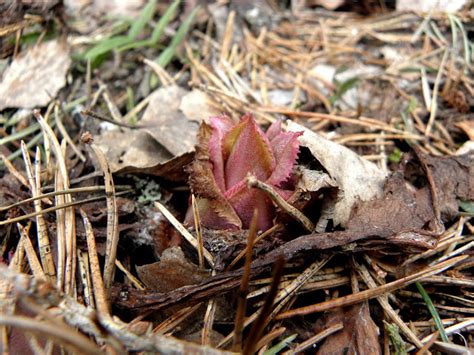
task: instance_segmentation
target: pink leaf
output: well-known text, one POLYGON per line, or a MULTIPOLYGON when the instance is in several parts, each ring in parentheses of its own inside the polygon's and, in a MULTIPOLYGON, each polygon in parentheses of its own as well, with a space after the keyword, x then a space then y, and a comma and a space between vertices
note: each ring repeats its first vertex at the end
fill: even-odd
POLYGON ((267 128, 266 134, 269 140, 271 141, 277 136, 281 133, 281 120, 277 120, 273 122, 268 129, 267 128))
POLYGON ((266 194, 256 189, 250 189, 247 187, 246 180, 242 180, 239 184, 235 185, 233 188, 226 192, 225 196, 241 219, 242 223, 242 228, 249 228, 253 213, 256 208, 258 211, 257 228, 260 230, 265 230, 271 227, 274 214, 274 207, 272 202, 266 194))
POLYGON ((214 177, 218 186, 222 192, 226 191, 224 172, 224 162, 222 152, 222 140, 224 136, 232 127, 234 125, 230 118, 225 115, 210 118, 210 123, 213 130, 212 134, 209 141, 209 154, 211 161, 213 164, 213 171, 214 177))
POLYGON ((267 182, 272 185, 277 186, 288 179, 296 162, 297 156, 299 152, 299 143, 298 138, 303 132, 287 132, 278 134, 271 142, 271 146, 276 160, 276 165, 270 177, 267 182))
POLYGON ((225 166, 225 177, 227 190, 243 180, 249 172, 256 176, 259 179, 265 181, 271 174, 275 166, 275 159, 271 150, 269 140, 258 126, 251 115, 245 115, 241 121, 224 136, 223 145, 224 149, 223 153, 224 159, 228 156, 225 166))

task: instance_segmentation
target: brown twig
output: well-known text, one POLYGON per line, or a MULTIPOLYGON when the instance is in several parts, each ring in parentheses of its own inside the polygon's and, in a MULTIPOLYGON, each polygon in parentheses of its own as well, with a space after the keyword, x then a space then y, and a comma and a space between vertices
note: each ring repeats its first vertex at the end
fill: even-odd
POLYGON ((235 321, 233 343, 233 348, 240 351, 242 342, 243 326, 245 314, 249 280, 250 278, 250 268, 252 259, 253 247, 256 235, 258 215, 258 210, 254 210, 247 238, 246 255, 245 264, 238 295, 237 306, 235 321))
POLYGON ((271 287, 268 293, 263 306, 249 333, 243 352, 243 353, 248 355, 253 354, 255 348, 265 328, 268 323, 272 308, 276 299, 278 291, 278 287, 282 276, 283 276, 283 269, 285 262, 284 258, 280 257, 276 262, 273 269, 273 278, 272 282, 271 287))
POLYGON ((276 317, 278 319, 284 319, 300 315, 304 315, 324 311, 338 307, 343 307, 359 303, 365 300, 371 299, 406 286, 429 276, 434 275, 443 271, 468 258, 467 255, 457 257, 453 258, 434 266, 426 268, 426 269, 403 278, 372 289, 367 290, 351 295, 338 298, 317 304, 299 308, 288 311, 281 314, 276 317))
POLYGON ((287 202, 269 185, 265 183, 258 180, 255 176, 249 175, 247 178, 247 183, 249 187, 256 188, 264 192, 286 213, 292 217, 297 221, 309 232, 313 232, 315 227, 313 223, 301 212, 287 202))

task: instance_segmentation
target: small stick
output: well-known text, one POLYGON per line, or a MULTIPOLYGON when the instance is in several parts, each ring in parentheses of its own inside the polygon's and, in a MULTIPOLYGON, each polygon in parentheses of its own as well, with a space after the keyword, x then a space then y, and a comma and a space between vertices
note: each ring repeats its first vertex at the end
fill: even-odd
POLYGON ((178 325, 190 316, 200 308, 202 304, 202 302, 195 305, 183 308, 174 313, 167 319, 155 327, 152 332, 154 334, 165 334, 171 332, 176 329, 178 325))
POLYGON ((90 276, 91 272, 90 271, 90 266, 88 254, 87 252, 84 252, 79 249, 77 251, 78 257, 77 261, 78 259, 79 274, 82 282, 84 295, 84 302, 86 306, 95 309, 95 304, 93 294, 92 284, 90 276))
POLYGON ((225 29, 223 42, 221 46, 220 61, 223 61, 227 59, 229 54, 229 49, 232 42, 234 28, 234 22, 236 13, 233 9, 228 15, 225 29))
POLYGON ((73 352, 102 355, 103 353, 100 348, 87 337, 74 329, 66 326, 59 329, 57 325, 24 316, 8 315, 3 315, 0 319, 0 325, 3 326, 15 327, 24 332, 28 331, 37 334, 42 334, 54 339, 60 343, 63 346, 73 352))
POLYGON ((145 288, 141 282, 141 281, 136 278, 130 271, 126 269, 124 265, 122 264, 120 260, 116 259, 115 264, 125 275, 136 288, 140 290, 145 290, 145 288))
POLYGON ((31 242, 25 229, 19 224, 16 224, 19 230, 21 235, 21 240, 28 259, 29 264, 35 278, 35 279, 45 281, 46 277, 36 254, 33 246, 31 242))
MULTIPOLYGON (((41 260, 46 276, 51 279, 54 280, 56 274, 47 228, 45 221, 41 213, 42 209, 40 200, 36 200, 34 203, 35 212, 41 212, 36 216, 37 232, 37 237, 41 260)), ((23 157, 32 195, 35 198, 40 192, 39 170, 41 157, 39 148, 36 152, 35 169, 34 170, 24 141, 21 141, 21 148, 23 153, 23 157)))
POLYGON ((24 186, 28 188, 30 187, 27 180, 15 167, 8 159, 4 154, 0 154, 0 159, 2 159, 5 166, 12 175, 24 186))
POLYGON ((260 339, 255 348, 256 351, 263 351, 267 349, 261 349, 264 347, 268 347, 269 344, 274 340, 279 337, 286 331, 286 327, 276 327, 276 328, 272 330, 260 339))
MULTIPOLYGON (((145 108, 148 104, 151 99, 152 95, 152 93, 145 98, 141 101, 131 110, 123 117, 124 122, 129 122, 132 117, 135 116, 145 108)), ((135 125, 132 127, 136 128, 137 126, 140 127, 144 127, 139 125, 135 125)))
POLYGON ((83 110, 82 109, 81 114, 97 119, 113 124, 118 126, 127 128, 132 129, 146 128, 150 126, 144 125, 133 125, 123 122, 114 121, 114 120, 89 110, 83 110))
POLYGON ((425 135, 429 135, 435 119, 438 105, 437 101, 439 89, 439 87, 446 62, 448 55, 449 50, 446 48, 443 55, 439 68, 435 81, 433 91, 433 96, 431 100, 430 110, 430 114, 428 122, 426 126, 425 135))
POLYGON ((419 355, 428 354, 428 351, 430 348, 438 338, 439 336, 439 331, 436 331, 431 337, 429 341, 421 348, 415 353, 415 355, 419 355))
POLYGON ((111 115, 116 122, 123 122, 123 118, 120 112, 115 103, 110 96, 110 94, 107 85, 105 84, 100 80, 99 81, 100 85, 104 87, 104 89, 102 92, 102 96, 111 115))
MULTIPOLYGON (((216 301, 213 297, 208 303, 205 314, 203 322, 203 327, 201 335, 201 341, 202 345, 206 345, 209 344, 209 336, 213 326, 216 308, 216 301)), ((215 270, 212 271, 212 276, 215 276, 216 274, 215 270)))
POLYGON ((84 143, 89 144, 91 148, 97 156, 100 167, 104 175, 104 181, 106 190, 107 202, 107 232, 106 249, 104 271, 104 285, 108 293, 109 291, 113 280, 115 268, 115 263, 119 238, 118 225, 118 217, 113 178, 105 155, 99 147, 93 143, 93 140, 91 134, 87 132, 82 135, 81 139, 84 143))
MULTIPOLYGON (((69 276, 71 282, 75 281, 71 274, 67 274, 68 264, 70 272, 74 271, 70 269, 74 264, 73 259, 75 260, 76 255, 71 255, 72 250, 67 248, 68 245, 71 246, 71 242, 74 237, 74 225, 73 221, 75 220, 74 209, 69 207, 64 211, 59 211, 57 216, 58 242, 58 254, 61 254, 58 261, 58 270, 57 274, 58 280, 58 285, 61 290, 65 276, 69 276), (59 231, 64 231, 63 237, 60 237, 59 231), (62 254, 64 250, 66 246, 66 255, 62 254), (64 256, 66 259, 66 265, 64 265, 64 256)), ((47 122, 41 115, 39 110, 35 109, 33 114, 41 126, 45 139, 45 150, 48 151, 50 145, 52 146, 57 162, 59 168, 57 172, 57 182, 60 190, 69 189, 69 178, 63 152, 55 134, 47 122)), ((72 202, 71 194, 67 194, 63 196, 57 196, 57 201, 66 205, 72 202)), ((71 285, 67 282, 66 287, 66 292, 68 292, 71 285)))
MULTIPOLYGON (((272 233, 278 230, 281 226, 280 224, 276 224, 270 228, 259 235, 255 240, 254 245, 256 244, 272 233)), ((232 269, 241 259, 246 253, 246 249, 243 249, 234 259, 229 265, 226 269, 226 271, 228 271, 232 269)))
MULTIPOLYGON (((170 213, 166 207, 159 202, 155 200, 155 206, 168 220, 178 231, 196 250, 199 248, 197 239, 170 213)), ((203 248, 203 253, 204 257, 208 262, 211 267, 214 268, 214 261, 212 256, 207 249, 203 248)))
POLYGON ((275 263, 272 282, 271 287, 268 293, 264 304, 259 315, 253 325, 249 333, 247 341, 242 354, 253 354, 256 345, 261 336, 265 327, 266 327, 268 318, 270 315, 275 301, 277 296, 279 283, 283 275, 283 269, 285 262, 284 257, 279 257, 275 263))
POLYGON ((298 353, 308 349, 308 348, 324 339, 330 335, 340 330, 344 327, 342 322, 340 322, 327 328, 319 333, 309 338, 303 342, 299 344, 294 348, 290 351, 285 352, 284 355, 286 355, 298 353))
MULTIPOLYGON (((102 191, 106 188, 104 185, 100 185, 96 186, 89 186, 77 188, 72 188, 65 190, 60 190, 54 191, 47 193, 40 194, 34 197, 29 198, 6 206, 0 206, 0 212, 31 202, 44 199, 49 197, 53 197, 59 195, 63 195, 67 194, 76 193, 95 192, 102 191)), ((121 188, 125 188, 131 191, 131 185, 117 185, 115 189, 121 188)))
POLYGON ((156 62, 148 59, 144 57, 143 62, 146 64, 153 70, 160 80, 161 82, 163 87, 165 87, 171 85, 175 85, 175 83, 173 79, 163 67, 156 62))
POLYGON ((275 319, 284 319, 300 315, 304 315, 324 311, 338 307, 343 307, 359 303, 366 300, 371 299, 396 290, 409 285, 426 277, 437 274, 468 258, 468 255, 463 255, 448 260, 439 264, 425 269, 421 271, 408 276, 383 285, 354 294, 311 305, 304 307, 293 309, 278 315, 275 319))
MULTIPOLYGON (((319 261, 315 262, 306 269, 297 277, 286 287, 279 292, 276 298, 275 304, 279 302, 272 313, 271 317, 274 317, 283 307, 290 300, 290 296, 294 295, 297 291, 317 273, 332 257, 325 257, 319 261)), ((245 327, 252 323, 258 316, 258 312, 254 312, 253 314, 246 319, 244 323, 244 327, 245 327)), ((221 347, 227 344, 232 338, 234 332, 232 332, 222 340, 221 340, 217 347, 221 347)))
MULTIPOLYGON (((415 344, 420 349, 423 345, 418 338, 413 332, 400 317, 395 311, 390 304, 386 296, 380 296, 376 298, 388 317, 394 322, 413 344, 415 344)), ((370 290, 378 286, 377 285, 364 264, 359 264, 354 259, 353 262, 359 274, 370 290)))
POLYGON ((87 240, 87 244, 88 248, 92 282, 94 291, 94 296, 97 308, 98 313, 103 316, 109 316, 109 308, 103 281, 101 275, 100 266, 97 254, 95 239, 92 227, 86 213, 81 208, 80 210, 81 214, 85 228, 87 240))
POLYGON ((203 251, 204 249, 202 233, 200 221, 200 217, 198 208, 195 196, 196 195, 192 194, 191 197, 194 220, 194 223, 196 231, 197 238, 198 244, 198 252, 199 266, 202 270, 204 267, 204 262, 203 251))
POLYGON ((268 194, 269 197, 285 212, 292 217, 297 221, 309 232, 313 232, 315 228, 314 224, 302 213, 297 209, 284 200, 271 186, 265 183, 258 180, 255 176, 249 175, 247 178, 247 183, 249 187, 256 188, 268 194))
POLYGON ((252 260, 252 254, 254 242, 256 234, 258 214, 258 210, 255 209, 251 221, 247 239, 246 255, 246 259, 239 291, 238 296, 238 301, 235 322, 233 344, 234 350, 240 350, 242 341, 243 326, 245 314, 249 280, 250 278, 250 268, 252 260))
MULTIPOLYGON (((38 215, 47 213, 66 208, 96 201, 100 200, 104 198, 104 196, 99 196, 95 197, 82 200, 66 203, 61 205, 57 205, 46 209, 43 209, 39 212, 35 212, 24 215, 6 220, 0 221, 0 226, 18 222, 26 219, 34 217, 38 215)), ((116 196, 123 195, 134 190, 127 190, 116 194, 116 196)))
POLYGON ((69 135, 67 131, 62 122, 61 117, 59 113, 59 104, 56 104, 54 108, 54 113, 56 125, 63 137, 71 147, 75 153, 79 158, 82 162, 86 162, 86 158, 79 149, 73 141, 69 135))

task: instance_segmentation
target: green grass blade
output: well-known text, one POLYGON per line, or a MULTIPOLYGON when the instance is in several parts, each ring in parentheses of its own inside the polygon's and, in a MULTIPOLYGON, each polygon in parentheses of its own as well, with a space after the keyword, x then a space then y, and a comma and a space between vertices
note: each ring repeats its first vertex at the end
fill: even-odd
POLYGON ((459 201, 458 203, 460 208, 466 212, 470 214, 474 215, 474 201, 459 201))
POLYGON ((167 66, 173 57, 178 46, 182 42, 186 35, 193 21, 196 14, 199 9, 199 5, 198 7, 194 8, 187 18, 183 22, 178 29, 177 33, 172 40, 169 46, 162 52, 157 61, 163 68, 167 66))
POLYGON ((353 77, 343 82, 339 85, 338 86, 336 92, 332 95, 330 99, 330 103, 333 105, 348 91, 353 88, 359 83, 360 79, 357 77, 353 77))
POLYGON ((87 60, 94 61, 97 57, 110 51, 120 46, 122 46, 130 42, 130 39, 126 36, 118 36, 109 38, 100 42, 96 45, 87 51, 84 57, 86 61, 87 60))
MULTIPOLYGON (((43 133, 41 132, 36 135, 30 140, 28 142, 26 145, 27 148, 30 149, 35 145, 41 141, 43 137, 43 133)), ((5 158, 8 160, 11 161, 17 158, 22 155, 22 150, 19 148, 11 154, 5 158)), ((3 160, 0 160, 0 166, 1 168, 4 164, 3 160)))
POLYGON ((144 40, 138 41, 134 41, 123 46, 118 49, 119 51, 123 51, 140 48, 148 46, 154 46, 160 39, 165 29, 174 17, 178 6, 182 0, 175 0, 167 9, 156 25, 154 29, 150 38, 144 40))
POLYGON ((293 334, 286 338, 281 341, 272 347, 267 350, 262 354, 266 355, 275 355, 286 347, 297 337, 297 334, 293 334))
POLYGON ((431 299, 421 284, 422 283, 416 282, 416 286, 419 292, 427 306, 428 309, 435 323, 436 327, 440 334, 440 336, 443 342, 449 342, 449 340, 446 333, 440 317, 431 299))
POLYGON ((126 51, 132 49, 136 49, 144 47, 150 46, 150 40, 148 39, 144 39, 146 40, 134 41, 133 41, 124 45, 117 49, 120 52, 126 51))
POLYGON ((13 141, 21 139, 35 132, 40 129, 40 125, 39 123, 35 123, 30 125, 24 129, 0 139, 0 145, 3 145, 13 141))
POLYGON ((157 43, 161 37, 162 34, 167 25, 171 22, 171 20, 175 17, 176 11, 181 1, 182 0, 175 0, 167 9, 156 25, 152 33, 150 40, 150 44, 153 45, 157 43))
POLYGON ((143 30, 148 22, 153 18, 155 12, 156 6, 156 0, 149 0, 147 4, 143 9, 140 14, 138 20, 133 22, 129 30, 128 35, 128 39, 132 40, 137 38, 143 30))

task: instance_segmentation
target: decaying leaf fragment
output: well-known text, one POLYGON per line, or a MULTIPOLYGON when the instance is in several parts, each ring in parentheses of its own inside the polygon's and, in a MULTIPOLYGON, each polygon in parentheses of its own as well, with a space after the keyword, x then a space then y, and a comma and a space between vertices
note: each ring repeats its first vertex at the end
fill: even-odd
POLYGON ((172 248, 165 249, 161 256, 161 261, 137 267, 137 272, 140 278, 147 287, 148 288, 160 292, 169 292, 173 290, 186 285, 196 284, 206 279, 209 275, 198 268, 199 267, 186 259, 182 250, 178 247, 170 247, 172 248))
POLYGON ((381 350, 379 342, 379 330, 370 315, 369 311, 368 302, 359 304, 342 309, 337 309, 328 316, 325 323, 325 328, 339 322, 343 322, 344 326, 343 329, 327 338, 318 350, 317 354, 346 354, 350 355, 363 354, 381 354, 381 350))
POLYGON ((183 172, 183 167, 191 162, 199 123, 208 119, 208 117, 218 113, 209 105, 209 99, 206 94, 198 90, 188 91, 177 86, 168 86, 159 89, 152 93, 149 104, 140 123, 140 127, 133 129, 120 129, 105 131, 95 137, 96 142, 106 154, 113 173, 140 173, 164 177, 176 181, 182 181, 186 178, 183 172))
POLYGON ((204 102, 205 94, 192 91, 190 92, 177 86, 171 85, 157 90, 152 94, 149 104, 140 123, 148 128, 144 129, 159 143, 163 146, 174 156, 178 156, 193 151, 196 141, 196 135, 198 131, 199 123, 208 119, 208 117, 218 114, 215 110, 204 102))
POLYGON ((346 226, 349 220, 351 210, 355 203, 359 201, 368 201, 382 195, 384 183, 386 176, 376 165, 360 157, 354 152, 343 146, 326 139, 314 132, 289 120, 288 125, 288 130, 294 132, 303 131, 304 133, 299 138, 301 146, 307 147, 315 158, 318 160, 333 180, 335 180, 339 188, 339 192, 336 200, 328 202, 322 212, 322 218, 333 219, 334 225, 346 226))
POLYGON ((0 110, 8 107, 29 108, 46 106, 55 97, 58 92, 66 83, 66 74, 69 68, 71 61, 67 46, 58 40, 52 40, 27 49, 25 53, 14 59, 3 75, 0 85, 0 110))
POLYGON ((161 146, 147 133, 140 130, 117 130, 105 131, 94 139, 97 145, 100 146, 107 158, 112 172, 116 172, 127 169, 134 168, 148 168, 167 161, 173 156, 161 146))
POLYGON ((459 156, 440 157, 436 156, 423 156, 433 176, 433 180, 438 197, 438 202, 442 220, 449 221, 457 215, 458 211, 459 201, 474 201, 474 151, 470 153, 459 156))

